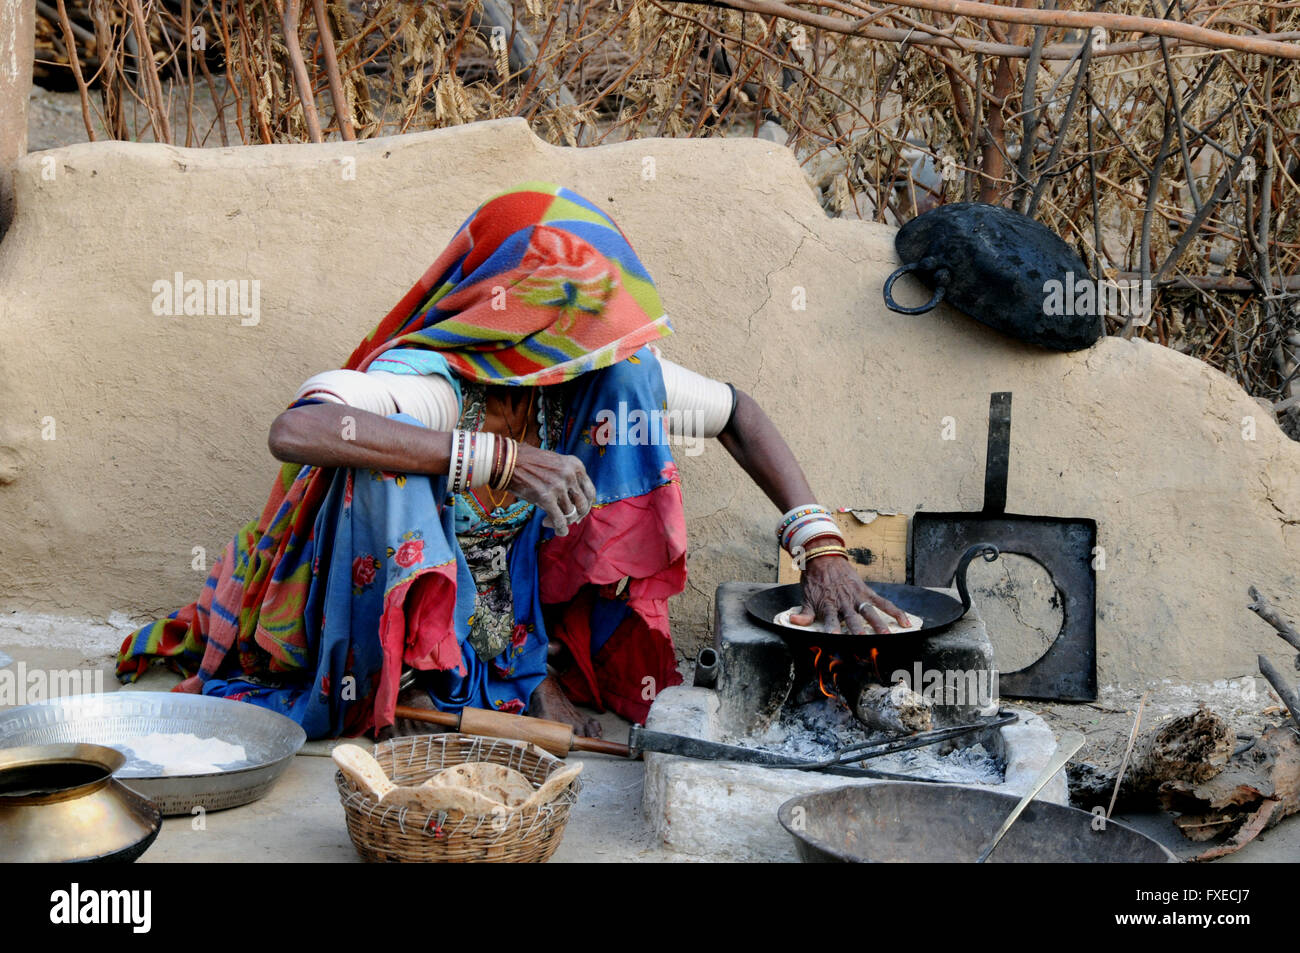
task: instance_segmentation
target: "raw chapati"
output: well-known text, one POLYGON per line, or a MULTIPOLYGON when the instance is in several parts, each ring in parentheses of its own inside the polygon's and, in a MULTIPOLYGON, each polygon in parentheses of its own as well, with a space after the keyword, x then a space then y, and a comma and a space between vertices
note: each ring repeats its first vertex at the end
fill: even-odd
MULTIPOLYGON (((812 624, 805 626, 790 622, 791 615, 799 613, 803 606, 797 605, 777 614, 773 620, 776 624, 802 631, 825 632, 829 631, 823 622, 815 620, 812 624)), ((911 625, 908 629, 902 626, 892 617, 877 608, 877 612, 887 621, 889 634, 913 632, 924 624, 923 618, 911 613, 905 613, 911 625)))

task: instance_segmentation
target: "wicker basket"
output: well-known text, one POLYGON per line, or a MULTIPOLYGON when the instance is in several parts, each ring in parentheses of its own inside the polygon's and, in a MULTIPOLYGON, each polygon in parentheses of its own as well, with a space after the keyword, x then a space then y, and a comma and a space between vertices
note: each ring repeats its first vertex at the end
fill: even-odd
MULTIPOLYGON (((484 816, 446 810, 430 815, 402 808, 380 806, 338 771, 334 778, 344 807, 349 835, 359 855, 370 862, 544 862, 556 851, 581 785, 577 777, 550 803, 526 812, 516 811, 484 816)), ((495 762, 522 772, 536 787, 565 763, 530 744, 451 733, 397 738, 374 745, 373 754, 390 778, 399 784, 418 785, 446 767, 469 762, 495 762)))

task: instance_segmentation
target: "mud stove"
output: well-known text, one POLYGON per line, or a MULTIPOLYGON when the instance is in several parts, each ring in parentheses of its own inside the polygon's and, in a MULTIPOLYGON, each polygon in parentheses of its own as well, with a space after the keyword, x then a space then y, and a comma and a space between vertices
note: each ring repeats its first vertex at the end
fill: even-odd
MULTIPOLYGON (((807 760, 823 760, 845 745, 899 737, 854 715, 866 688, 902 683, 925 698, 932 729, 989 721, 1005 723, 965 733, 941 743, 892 753, 863 762, 862 766, 893 775, 988 787, 1020 796, 1055 752, 1056 740, 1044 721, 1026 710, 999 704, 993 651, 982 620, 973 608, 944 632, 909 644, 908 653, 853 659, 795 645, 754 622, 746 613, 745 600, 769 586, 727 582, 717 589, 712 663, 711 686, 680 686, 661 691, 652 706, 645 728, 707 740, 767 750, 807 760)), ((777 821, 777 808, 790 797, 850 784, 870 784, 878 781, 728 761, 703 760, 647 752, 643 807, 646 818, 669 850, 710 859, 795 860, 793 842, 777 821)), ((1068 802, 1064 772, 1060 773, 1039 797, 1062 805, 1068 802)))

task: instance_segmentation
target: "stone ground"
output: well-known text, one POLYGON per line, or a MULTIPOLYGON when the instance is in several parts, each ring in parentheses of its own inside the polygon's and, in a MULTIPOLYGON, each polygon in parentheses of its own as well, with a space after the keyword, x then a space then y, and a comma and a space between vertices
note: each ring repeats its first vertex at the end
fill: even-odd
MULTIPOLYGON (((214 862, 231 861, 349 863, 361 861, 350 843, 334 779, 335 767, 329 755, 332 742, 310 742, 265 798, 248 805, 207 815, 206 830, 194 831, 189 817, 166 818, 159 838, 143 857, 142 862, 214 862)), ((583 758, 583 790, 552 862, 607 862, 692 860, 655 847, 653 835, 641 821, 641 763, 600 756, 583 758)), ((607 738, 626 738, 626 724, 615 716, 600 716, 607 738)))
MULTIPOLYGON (((225 862, 230 861, 351 863, 359 860, 347 836, 343 813, 334 784, 334 766, 328 755, 332 742, 309 742, 267 796, 254 803, 207 815, 205 830, 193 831, 191 817, 165 819, 160 836, 141 861, 225 862)), ((553 862, 688 862, 702 859, 663 850, 641 815, 642 764, 609 757, 584 755, 583 789, 553 862)), ((0 668, 23 661, 29 670, 103 670, 105 691, 118 690, 109 655, 87 657, 83 651, 55 644, 13 643, 0 637, 0 668)), ((1070 724, 1106 743, 1122 720, 1125 739, 1131 718, 1112 695, 1108 700, 1113 712, 1099 712, 1095 706, 1035 706, 1058 730, 1070 724), (1113 726, 1102 728, 1099 716, 1110 715, 1113 726)), ((1296 862, 1300 857, 1300 823, 1293 817, 1221 863, 1250 862, 1296 862)), ((1183 859, 1203 848, 1184 840, 1167 814, 1150 814, 1118 818, 1164 844, 1183 859)), ((625 740, 628 725, 615 715, 599 716, 607 739, 625 740)), ((139 687, 148 690, 165 690, 175 679, 161 671, 139 687)), ((1147 709, 1150 716, 1159 718, 1164 701, 1147 709)))
MULTIPOLYGON (((206 815, 206 830, 193 831, 191 817, 167 818, 157 841, 142 858, 142 862, 214 862, 237 861, 280 862, 359 862, 350 842, 334 780, 335 767, 329 755, 334 742, 309 742, 265 798, 247 805, 206 815)), ((642 764, 610 757, 584 755, 583 789, 561 845, 552 859, 556 862, 603 862, 695 860, 657 848, 652 833, 641 819, 642 764)), ((0 638, 0 669, 23 661, 29 670, 102 670, 105 692, 122 688, 112 674, 111 656, 88 656, 77 649, 56 645, 8 644, 0 638)), ((177 679, 160 669, 126 690, 166 691, 177 679)), ((628 724, 613 714, 596 715, 608 739, 626 740, 628 724)), ((12 706, 0 703, 0 711, 12 706)))

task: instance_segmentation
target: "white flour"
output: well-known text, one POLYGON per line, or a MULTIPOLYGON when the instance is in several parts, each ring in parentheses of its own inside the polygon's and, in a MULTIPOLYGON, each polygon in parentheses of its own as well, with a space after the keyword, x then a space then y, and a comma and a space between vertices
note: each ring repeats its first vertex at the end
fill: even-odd
POLYGON ((216 738, 201 738, 191 733, 154 733, 126 738, 114 746, 132 756, 134 761, 157 766, 161 775, 168 776, 219 773, 223 768, 247 761, 244 746, 232 744, 216 738))

